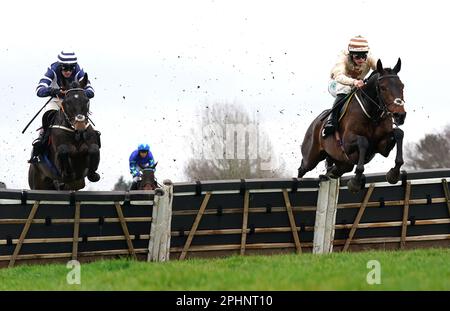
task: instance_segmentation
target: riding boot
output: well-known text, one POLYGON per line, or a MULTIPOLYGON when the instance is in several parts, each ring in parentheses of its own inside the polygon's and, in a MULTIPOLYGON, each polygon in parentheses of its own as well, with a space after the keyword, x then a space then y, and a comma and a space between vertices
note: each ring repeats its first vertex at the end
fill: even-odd
POLYGON ((32 144, 33 148, 30 160, 27 162, 32 163, 36 163, 39 161, 38 156, 42 154, 45 150, 45 146, 47 138, 47 131, 50 125, 53 124, 53 121, 56 114, 57 110, 49 110, 44 113, 44 114, 42 118, 42 127, 39 133, 39 137, 32 142, 32 144))
POLYGON ((32 150, 30 160, 29 158, 28 163, 35 163, 39 162, 38 156, 41 154, 42 154, 44 145, 43 143, 44 139, 45 133, 44 129, 42 128, 39 133, 39 137, 35 139, 32 143, 32 150))
POLYGON ((333 104, 332 111, 326 122, 324 126, 322 135, 325 137, 333 133, 337 129, 338 125, 338 117, 341 109, 344 102, 343 98, 345 98, 347 94, 337 94, 337 95, 333 104))

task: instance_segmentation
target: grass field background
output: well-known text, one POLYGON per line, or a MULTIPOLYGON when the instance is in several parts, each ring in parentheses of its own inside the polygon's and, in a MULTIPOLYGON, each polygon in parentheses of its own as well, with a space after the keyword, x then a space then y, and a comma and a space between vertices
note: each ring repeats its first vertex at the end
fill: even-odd
POLYGON ((319 256, 310 254, 297 255, 251 256, 236 256, 220 259, 195 259, 162 263, 137 262, 125 259, 102 261, 81 265, 81 285, 67 285, 66 277, 69 270, 65 265, 20 266, 9 269, 0 269, 0 290, 429 290, 450 290, 450 249, 425 249, 421 250, 386 252, 337 253, 319 256), (366 280, 367 274, 372 270, 366 267, 369 260, 377 260, 381 266, 381 284, 369 285, 366 280))

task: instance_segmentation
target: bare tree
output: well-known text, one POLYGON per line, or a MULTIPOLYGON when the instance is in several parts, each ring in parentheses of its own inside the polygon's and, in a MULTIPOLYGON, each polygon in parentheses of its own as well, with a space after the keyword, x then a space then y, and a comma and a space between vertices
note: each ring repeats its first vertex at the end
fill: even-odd
POLYGON ((266 133, 260 129, 259 123, 253 119, 238 105, 217 103, 213 105, 205 107, 201 114, 198 128, 192 130, 191 150, 193 155, 184 168, 185 175, 191 180, 212 180, 250 178, 266 178, 286 176, 283 163, 276 159, 273 148, 266 133))
POLYGON ((418 169, 441 168, 450 168, 450 124, 441 133, 433 134, 426 134, 424 138, 415 143, 408 144, 405 148, 405 165, 407 168, 418 169))
POLYGON ((129 189, 131 185, 131 181, 125 181, 124 177, 121 175, 118 180, 114 186, 113 190, 116 191, 125 191, 129 190, 129 189))

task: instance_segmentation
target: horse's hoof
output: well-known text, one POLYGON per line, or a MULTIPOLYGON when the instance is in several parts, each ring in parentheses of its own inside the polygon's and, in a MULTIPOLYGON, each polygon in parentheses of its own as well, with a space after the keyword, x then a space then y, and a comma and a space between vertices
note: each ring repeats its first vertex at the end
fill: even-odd
POLYGON ((400 177, 399 171, 394 169, 395 168, 391 168, 386 175, 386 180, 391 184, 396 184, 399 180, 399 175, 400 177))
POLYGON ((337 176, 330 172, 329 172, 324 176, 326 176, 330 179, 337 179, 341 177, 339 176, 337 176))
POLYGON ((100 179, 100 175, 98 173, 94 172, 94 173, 89 174, 87 177, 90 182, 98 182, 100 179))
POLYGON ((153 191, 155 191, 155 195, 162 196, 164 195, 164 190, 160 188, 157 188, 153 191))
POLYGON ((347 186, 350 192, 355 193, 356 193, 361 190, 361 184, 357 182, 356 182, 353 178, 348 181, 347 186))

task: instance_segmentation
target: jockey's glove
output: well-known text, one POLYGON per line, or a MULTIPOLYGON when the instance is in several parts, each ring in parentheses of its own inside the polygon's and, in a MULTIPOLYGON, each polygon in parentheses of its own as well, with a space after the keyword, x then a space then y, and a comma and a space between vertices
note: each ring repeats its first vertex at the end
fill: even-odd
POLYGON ((51 96, 55 97, 59 95, 60 93, 60 89, 58 88, 51 88, 49 93, 50 93, 51 96))

